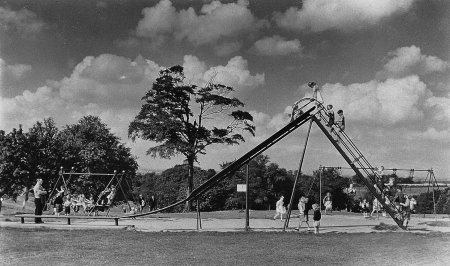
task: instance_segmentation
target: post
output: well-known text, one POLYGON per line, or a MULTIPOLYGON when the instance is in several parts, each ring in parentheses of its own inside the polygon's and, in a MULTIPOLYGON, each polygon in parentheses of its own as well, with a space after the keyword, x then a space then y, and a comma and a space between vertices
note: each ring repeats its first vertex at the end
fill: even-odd
POLYGON ((289 225, 290 217, 292 209, 294 195, 296 186, 298 182, 301 172, 303 162, 305 155, 306 150, 310 134, 313 120, 310 120, 310 122, 307 133, 304 146, 299 164, 298 171, 294 182, 292 191, 290 199, 286 216, 286 219, 284 225, 283 230, 284 232, 289 225))
POLYGON ((319 209, 321 212, 322 208, 321 208, 322 206, 322 173, 323 169, 322 166, 320 166, 319 171, 319 209))
POLYGON ((435 220, 437 220, 436 211, 436 206, 435 197, 435 193, 434 182, 433 184, 433 202, 434 214, 435 220))
POLYGON ((249 163, 247 163, 246 176, 246 221, 245 230, 248 231, 249 229, 249 203, 248 205, 249 199, 248 195, 249 185, 249 163))
POLYGON ((199 205, 199 201, 197 198, 196 202, 197 216, 197 230, 202 229, 201 221, 200 210, 199 205))

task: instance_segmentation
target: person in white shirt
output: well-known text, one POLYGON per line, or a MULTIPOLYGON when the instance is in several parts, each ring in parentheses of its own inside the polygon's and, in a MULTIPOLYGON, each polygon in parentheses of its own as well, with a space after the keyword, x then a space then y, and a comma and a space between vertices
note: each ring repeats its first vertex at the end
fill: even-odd
MULTIPOLYGON (((36 184, 33 189, 34 193, 35 209, 35 215, 42 215, 43 210, 45 202, 44 201, 44 195, 48 194, 47 193, 47 192, 42 186, 43 181, 42 178, 38 178, 36 184)), ((35 219, 35 223, 43 223, 43 220, 42 222, 41 218, 36 217, 35 219)))

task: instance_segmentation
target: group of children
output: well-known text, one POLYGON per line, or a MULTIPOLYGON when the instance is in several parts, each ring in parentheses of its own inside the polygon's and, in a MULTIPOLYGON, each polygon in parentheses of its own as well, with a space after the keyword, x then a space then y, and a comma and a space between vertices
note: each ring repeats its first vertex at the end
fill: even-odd
POLYGON ((77 195, 66 195, 65 197, 63 193, 62 194, 58 194, 54 200, 53 205, 53 214, 58 216, 64 213, 64 215, 69 216, 72 210, 74 213, 78 213, 82 207, 84 213, 91 211, 95 204, 95 202, 92 196, 88 199, 85 198, 83 194, 77 195))
POLYGON ((339 142, 339 132, 341 132, 345 130, 345 119, 344 115, 343 110, 338 110, 337 113, 338 115, 336 119, 334 113, 333 109, 333 105, 330 104, 326 106, 328 117, 328 121, 327 126, 331 128, 331 132, 332 132, 336 129, 333 128, 333 125, 337 126, 338 131, 336 133, 337 138, 334 140, 337 142, 339 142))
MULTIPOLYGON (((308 214, 309 210, 308 206, 309 198, 307 197, 301 197, 298 204, 299 213, 300 222, 299 220, 299 225, 296 229, 298 232, 303 222, 307 224, 308 228, 308 232, 310 228, 308 214)), ((319 231, 321 216, 320 208, 318 204, 312 204, 313 214, 313 219, 314 233, 318 235, 319 231)), ((281 196, 279 200, 277 201, 276 206, 276 213, 273 219, 276 220, 280 215, 280 220, 283 220, 283 216, 286 212, 286 209, 284 205, 284 196, 281 196)))
MULTIPOLYGON (((53 204, 53 214, 58 216, 62 214, 69 216, 71 212, 78 213, 82 207, 84 213, 94 211, 94 215, 98 215, 98 208, 96 208, 96 203, 92 195, 87 199, 84 194, 74 195, 67 194, 61 185, 60 190, 56 189, 56 195, 52 202, 53 204)), ((100 195, 100 205, 106 206, 111 204, 116 192, 116 188, 112 185, 111 189, 104 190, 100 195)))

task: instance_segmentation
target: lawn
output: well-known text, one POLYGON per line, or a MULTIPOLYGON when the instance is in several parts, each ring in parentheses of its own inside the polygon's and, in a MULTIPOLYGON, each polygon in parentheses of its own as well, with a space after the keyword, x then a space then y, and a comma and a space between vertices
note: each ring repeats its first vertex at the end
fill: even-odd
POLYGON ((441 233, 422 234, 404 233, 338 234, 313 234, 286 232, 242 232, 232 233, 204 232, 150 233, 131 231, 102 231, 96 230, 72 231, 0 228, 0 265, 369 265, 446 265, 450 260, 450 235, 441 233))

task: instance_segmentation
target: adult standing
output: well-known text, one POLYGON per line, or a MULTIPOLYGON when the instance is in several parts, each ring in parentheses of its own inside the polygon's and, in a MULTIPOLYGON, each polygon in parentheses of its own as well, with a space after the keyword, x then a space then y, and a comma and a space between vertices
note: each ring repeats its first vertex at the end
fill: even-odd
POLYGON ((155 196, 153 195, 152 195, 149 200, 149 205, 150 211, 152 211, 156 209, 157 204, 157 200, 155 196))
POLYGON ((327 210, 328 211, 332 212, 332 197, 330 192, 327 192, 326 195, 323 200, 323 203, 325 207, 325 215, 327 214, 327 210))
MULTIPOLYGON (((43 202, 45 201, 44 196, 45 194, 46 196, 47 192, 42 186, 43 181, 42 178, 38 178, 36 184, 33 189, 34 193, 35 209, 35 215, 42 215, 43 210, 44 206, 45 203, 43 202)), ((35 223, 43 223, 43 222, 40 217, 36 217, 35 219, 35 223)))
POLYGON ((140 194, 139 197, 139 211, 142 213, 146 205, 146 202, 142 194, 140 194))

